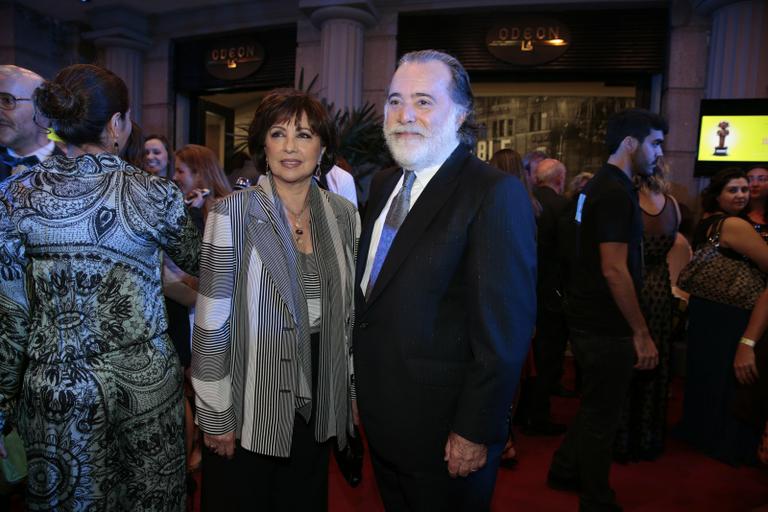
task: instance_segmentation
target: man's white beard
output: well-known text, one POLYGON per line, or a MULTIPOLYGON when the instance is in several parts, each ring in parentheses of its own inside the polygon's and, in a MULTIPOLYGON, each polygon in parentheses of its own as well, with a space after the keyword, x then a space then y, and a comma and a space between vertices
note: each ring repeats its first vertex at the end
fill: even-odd
POLYGON ((390 129, 386 128, 386 120, 384 131, 386 141, 392 155, 397 164, 405 169, 418 171, 440 163, 446 159, 458 144, 459 140, 456 128, 458 120, 458 113, 455 108, 449 119, 435 130, 430 132, 415 124, 407 125, 398 125, 390 129), (420 133, 422 137, 416 140, 400 140, 394 135, 399 132, 420 133))

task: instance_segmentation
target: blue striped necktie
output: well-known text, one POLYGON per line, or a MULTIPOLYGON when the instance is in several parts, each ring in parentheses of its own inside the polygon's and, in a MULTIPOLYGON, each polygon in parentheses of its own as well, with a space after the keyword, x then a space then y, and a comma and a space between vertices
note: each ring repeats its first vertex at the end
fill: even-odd
POLYGON ((376 253, 371 270, 369 280, 366 291, 366 297, 369 297, 394 239, 410 208, 410 200, 412 187, 415 180, 415 172, 411 170, 404 170, 404 174, 402 183, 402 187, 393 200, 385 220, 376 253))

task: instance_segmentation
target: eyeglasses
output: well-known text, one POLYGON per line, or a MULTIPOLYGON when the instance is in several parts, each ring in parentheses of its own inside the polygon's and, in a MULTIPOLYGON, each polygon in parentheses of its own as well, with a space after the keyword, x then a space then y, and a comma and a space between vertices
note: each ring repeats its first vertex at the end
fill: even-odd
POLYGON ((768 175, 755 175, 753 176, 748 176, 748 180, 750 183, 754 182, 765 183, 763 182, 768 182, 768 175))
POLYGON ((9 93, 0 92, 0 109, 5 110, 13 110, 17 107, 17 103, 21 101, 32 101, 32 98, 18 98, 9 93))

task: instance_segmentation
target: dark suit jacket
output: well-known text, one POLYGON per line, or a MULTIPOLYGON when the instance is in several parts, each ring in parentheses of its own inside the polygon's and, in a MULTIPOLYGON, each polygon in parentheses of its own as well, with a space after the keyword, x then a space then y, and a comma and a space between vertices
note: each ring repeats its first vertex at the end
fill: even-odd
POLYGON ((560 258, 558 242, 559 230, 558 226, 559 220, 568 207, 568 200, 547 186, 539 186, 534 189, 534 195, 542 207, 542 211, 537 220, 538 287, 537 289, 539 304, 547 310, 562 311, 562 300, 563 286, 561 281, 560 258))
MULTIPOLYGON (((0 161, 0 181, 2 181, 11 175, 11 171, 12 171, 11 167, 0 161)), ((55 144, 51 157, 59 155, 64 155, 64 152, 55 144)), ((6 152, 6 147, 0 147, 0 151, 6 152)))
POLYGON ((354 333, 354 348, 358 403, 371 448, 384 458, 403 467, 444 470, 443 454, 448 432, 453 431, 474 442, 490 444, 506 439, 506 418, 533 329, 536 310, 535 287, 536 254, 533 215, 528 197, 520 181, 491 167, 470 154, 467 148, 460 145, 434 176, 408 214, 391 247, 368 302, 359 286, 368 256, 373 225, 402 173, 399 168, 382 171, 373 178, 368 209, 360 242, 356 284, 356 323, 354 333))

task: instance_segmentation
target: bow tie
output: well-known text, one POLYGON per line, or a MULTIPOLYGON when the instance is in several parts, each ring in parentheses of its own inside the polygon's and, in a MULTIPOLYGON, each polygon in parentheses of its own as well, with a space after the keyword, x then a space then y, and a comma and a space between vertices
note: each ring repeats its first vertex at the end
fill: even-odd
POLYGON ((11 168, 15 168, 20 166, 27 167, 31 167, 39 163, 39 160, 37 156, 33 155, 25 157, 15 157, 6 152, 2 152, 4 153, 0 153, 0 161, 11 168))

